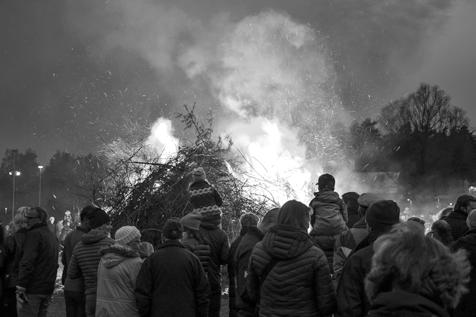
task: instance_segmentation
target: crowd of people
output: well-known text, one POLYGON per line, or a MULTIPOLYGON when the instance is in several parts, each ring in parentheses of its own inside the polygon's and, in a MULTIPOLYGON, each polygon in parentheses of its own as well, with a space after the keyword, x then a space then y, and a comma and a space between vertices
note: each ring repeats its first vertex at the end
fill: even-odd
POLYGON ((335 190, 335 178, 329 174, 320 175, 317 192, 309 205, 292 199, 260 216, 244 211, 240 218, 241 232, 230 244, 226 233, 221 229, 222 197, 208 180, 203 168, 196 168, 192 173, 189 195, 193 210, 181 218, 168 218, 162 229, 162 242, 156 246, 144 241, 140 230, 132 225, 120 227, 112 234, 111 220, 105 211, 95 206, 86 206, 81 211, 79 224, 70 228, 61 238, 51 230, 51 222, 45 210, 39 207, 19 207, 8 231, 0 234, 0 282, 1 316, 46 316, 54 289, 59 261, 63 267, 61 282, 64 286, 64 299, 67 317, 98 316, 180 316, 219 317, 222 303, 222 281, 229 279, 229 317, 280 316, 334 316, 338 317, 379 316, 463 317, 476 315, 476 271, 471 269, 476 265, 476 198, 465 194, 457 198, 454 209, 433 223, 429 232, 425 232, 424 222, 416 216, 402 222, 398 203, 372 193, 346 193, 341 197, 335 190), (227 268, 228 276, 222 276, 223 268, 227 268))

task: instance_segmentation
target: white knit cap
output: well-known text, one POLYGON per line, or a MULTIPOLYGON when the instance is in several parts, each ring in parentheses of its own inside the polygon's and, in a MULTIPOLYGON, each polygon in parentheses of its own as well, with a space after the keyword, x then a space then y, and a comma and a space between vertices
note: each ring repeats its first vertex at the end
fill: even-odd
POLYGON ((123 226, 116 231, 115 235, 115 239, 116 243, 125 245, 134 240, 141 237, 140 231, 134 226, 123 226))

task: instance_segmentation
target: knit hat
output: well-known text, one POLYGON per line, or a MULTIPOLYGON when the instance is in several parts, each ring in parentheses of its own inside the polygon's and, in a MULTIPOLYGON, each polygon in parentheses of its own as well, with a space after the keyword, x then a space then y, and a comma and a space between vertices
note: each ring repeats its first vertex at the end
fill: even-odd
POLYGON ((242 227, 256 227, 258 223, 259 219, 257 216, 251 213, 245 213, 241 215, 240 219, 240 223, 242 227))
POLYGON ((137 239, 140 239, 141 237, 140 231, 134 226, 123 226, 116 231, 115 236, 115 242, 119 244, 127 245, 128 243, 137 239))
POLYGON ((360 195, 357 200, 359 205, 363 207, 368 207, 375 202, 382 200, 377 194, 371 193, 364 193, 360 195))
POLYGON ((178 240, 182 238, 183 228, 179 218, 170 218, 165 222, 162 232, 163 230, 163 236, 167 239, 174 240, 178 240))
POLYGON ((197 231, 199 230, 202 218, 202 215, 198 213, 194 212, 191 212, 181 218, 180 222, 184 228, 185 228, 192 230, 197 231))
POLYGON ((266 213, 259 224, 258 227, 261 232, 266 233, 273 226, 277 224, 277 217, 280 209, 278 208, 273 208, 266 213))
POLYGON ((216 228, 220 227, 222 218, 222 214, 221 209, 217 206, 207 206, 209 207, 204 207, 200 208, 200 214, 202 217, 201 221, 201 225, 204 227, 211 228, 216 228))
POLYGON ((103 210, 98 208, 98 209, 91 213, 87 215, 87 219, 89 219, 89 224, 92 229, 94 229, 99 227, 110 222, 110 218, 107 213, 103 210))
POLYGON ((367 209, 366 216, 366 221, 370 228, 379 230, 380 229, 384 229, 395 224, 399 223, 400 209, 398 205, 394 201, 390 200, 381 200, 374 203, 367 209))
POLYGON ((195 180, 199 180, 199 179, 203 180, 207 177, 206 176, 204 169, 201 167, 197 167, 192 171, 192 175, 195 180))
POLYGON ((466 220, 466 223, 469 229, 475 229, 476 227, 476 209, 472 209, 474 210, 471 210, 466 220))

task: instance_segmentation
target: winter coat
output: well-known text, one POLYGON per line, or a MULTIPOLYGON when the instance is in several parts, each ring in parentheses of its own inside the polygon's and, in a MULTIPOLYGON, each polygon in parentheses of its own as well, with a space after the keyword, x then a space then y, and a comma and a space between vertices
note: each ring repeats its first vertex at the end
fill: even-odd
POLYGON ((7 236, 6 241, 5 247, 5 251, 7 256, 6 270, 5 275, 5 287, 10 288, 15 288, 17 284, 19 265, 21 259, 23 255, 23 249, 26 238, 26 234, 27 230, 23 228, 17 231, 12 235, 7 236))
POLYGON ((347 229, 346 223, 347 217, 346 205, 336 192, 332 191, 315 192, 315 198, 310 202, 310 206, 313 210, 313 215, 311 221, 311 223, 316 234, 320 234, 321 231, 326 233, 326 235, 337 235, 347 229))
POLYGON ((313 244, 306 232, 288 225, 279 224, 270 229, 261 242, 257 243, 252 252, 249 264, 248 277, 246 287, 249 298, 253 301, 259 301, 259 316, 326 316, 332 314, 335 308, 335 296, 331 280, 329 268, 324 253, 313 244), (261 282, 267 270, 270 270, 265 279, 261 282), (272 261, 276 261, 273 267, 268 267, 272 261))
POLYGON ((233 266, 235 282, 234 284, 236 288, 234 302, 234 308, 238 311, 244 311, 250 313, 254 312, 254 309, 247 300, 246 289, 246 282, 248 274, 248 267, 250 256, 255 245, 263 239, 263 235, 259 229, 255 227, 251 227, 243 229, 244 233, 233 254, 231 254, 233 266))
POLYGON ((310 202, 310 206, 313 210, 313 215, 311 219, 311 223, 313 227, 310 235, 314 244, 323 250, 326 256, 331 272, 333 274, 333 260, 336 241, 339 237, 341 233, 347 230, 347 227, 345 221, 347 217, 345 205, 336 192, 331 191, 315 192, 315 198, 310 202))
POLYGON ((228 238, 225 232, 218 228, 213 228, 201 226, 199 232, 202 238, 204 243, 210 246, 210 260, 208 264, 208 280, 210 284, 212 294, 213 293, 220 292, 221 286, 221 277, 220 266, 227 264, 229 249, 228 238))
POLYGON ((420 295, 399 290, 393 290, 395 291, 386 292, 378 294, 372 303, 370 310, 366 316, 371 317, 449 317, 449 315, 445 309, 434 301, 420 295))
POLYGON ((153 317, 157 316, 180 317, 203 317, 207 316, 208 308, 208 284, 201 264, 198 258, 178 241, 167 241, 165 244, 161 245, 155 253, 145 260, 137 277, 135 293, 137 306, 141 317, 149 316, 153 317))
POLYGON ((356 222, 352 228, 348 230, 343 232, 336 241, 335 248, 334 246, 333 265, 334 279, 338 282, 342 273, 343 267, 347 259, 351 253, 357 246, 369 233, 365 221, 362 217, 358 222, 356 222))
POLYGON ((183 240, 181 241, 185 248, 186 248, 195 254, 199 259, 206 274, 208 273, 208 271, 211 259, 210 260, 211 253, 211 249, 209 245, 198 240, 194 238, 189 238, 185 239, 181 239, 183 240))
POLYGON ((94 294, 96 293, 97 283, 97 275, 98 265, 101 258, 100 250, 113 244, 114 240, 108 237, 108 232, 100 228, 98 228, 90 231, 82 236, 81 239, 74 248, 68 270, 68 278, 73 279, 83 278, 85 289, 85 295, 94 294))
POLYGON ((230 245, 228 260, 228 265, 227 269, 229 282, 229 293, 228 291, 229 299, 229 304, 230 316, 236 316, 237 311, 236 304, 236 279, 235 272, 234 255, 238 246, 246 232, 242 229, 239 235, 230 245))
POLYGON ((368 311, 370 306, 369 301, 365 293, 364 280, 367 274, 370 272, 372 259, 374 252, 373 247, 373 243, 365 247, 352 253, 345 264, 341 275, 337 289, 337 304, 338 310, 337 317, 356 317, 365 316, 368 311))
POLYGON ((452 248, 456 249, 460 249, 462 248, 466 250, 468 254, 468 259, 470 263, 472 268, 470 274, 470 281, 467 286, 470 291, 463 296, 460 301, 454 312, 454 317, 459 317, 474 316, 476 312, 476 301, 474 300, 476 296, 476 228, 469 231, 462 237, 455 242, 452 248))
POLYGON ((98 267, 96 315, 98 317, 118 316, 139 317, 139 312, 136 305, 135 293, 136 279, 143 262, 138 253, 129 247, 117 244, 115 244, 107 248, 101 250, 102 257, 98 267))
POLYGON ((468 230, 467 223, 466 225, 466 220, 468 215, 464 212, 462 211, 456 210, 454 211, 453 211, 447 216, 443 218, 450 226, 451 228, 452 234, 454 241, 455 241, 462 237, 468 230))
POLYGON ((80 278, 74 280, 67 278, 67 274, 69 265, 75 245, 80 241, 82 236, 87 232, 85 228, 79 227, 77 229, 68 234, 64 240, 63 245, 63 250, 61 259, 63 266, 62 282, 64 286, 65 290, 70 291, 80 292, 84 292, 84 281, 80 278))
POLYGON ((51 295, 54 290, 58 265, 58 243, 54 235, 49 230, 46 224, 36 224, 26 231, 26 238, 23 247, 23 254, 19 263, 19 267, 17 285, 26 289, 26 293, 31 294, 51 295))

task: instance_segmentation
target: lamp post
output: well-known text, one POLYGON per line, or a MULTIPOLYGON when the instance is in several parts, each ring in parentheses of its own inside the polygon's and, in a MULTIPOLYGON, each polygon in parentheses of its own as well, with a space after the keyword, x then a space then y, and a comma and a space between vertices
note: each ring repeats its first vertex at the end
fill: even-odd
POLYGON ((38 202, 38 206, 41 207, 41 199, 42 183, 42 171, 44 167, 43 165, 38 165, 39 173, 39 187, 38 202))
POLYGON ((21 175, 21 172, 16 170, 8 172, 11 177, 12 175, 12 220, 13 222, 15 207, 15 197, 16 185, 15 181, 16 177, 21 175))

